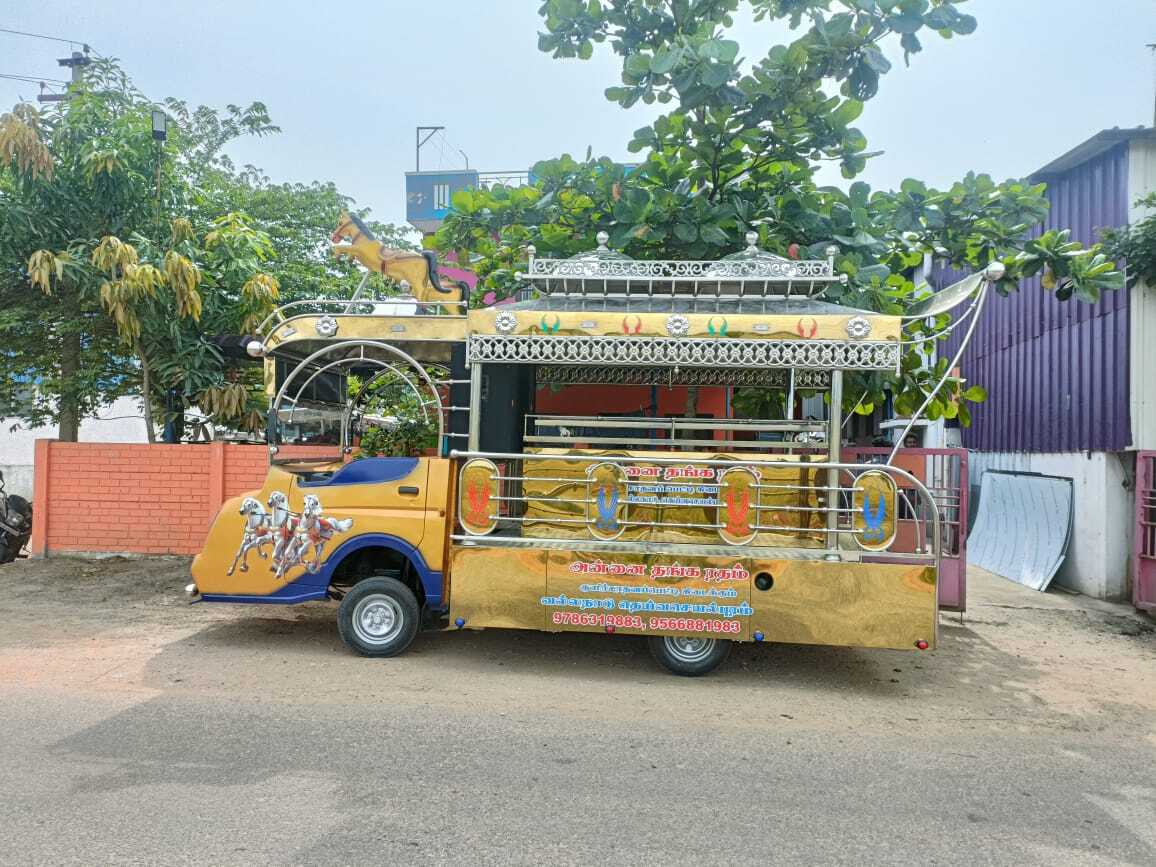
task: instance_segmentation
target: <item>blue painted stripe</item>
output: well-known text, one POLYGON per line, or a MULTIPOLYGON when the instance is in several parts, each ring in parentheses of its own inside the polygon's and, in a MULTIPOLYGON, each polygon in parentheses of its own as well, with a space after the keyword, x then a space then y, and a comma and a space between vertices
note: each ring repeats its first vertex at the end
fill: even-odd
POLYGON ((294 585, 287 585, 276 593, 267 596, 249 595, 203 594, 198 601, 249 604, 293 604, 310 601, 327 599, 327 592, 325 588, 311 590, 308 592, 280 595, 281 591, 285 590, 294 585))

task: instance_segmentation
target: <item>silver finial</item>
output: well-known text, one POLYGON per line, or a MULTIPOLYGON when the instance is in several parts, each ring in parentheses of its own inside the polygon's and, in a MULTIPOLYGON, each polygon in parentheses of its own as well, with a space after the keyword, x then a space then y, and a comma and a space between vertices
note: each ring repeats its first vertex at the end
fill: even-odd
POLYGON ((1006 266, 1000 261, 996 260, 991 262, 984 270, 984 274, 986 279, 991 282, 997 282, 1006 274, 1006 266))
POLYGON ((825 250, 825 252, 828 258, 833 258, 838 255, 839 251, 839 247, 833 244, 828 246, 825 250))
POLYGON ((265 348, 262 342, 258 339, 255 339, 248 342, 245 347, 248 355, 254 358, 260 358, 264 356, 265 352, 265 348))
POLYGON ((528 256, 532 258, 536 255, 536 247, 532 244, 527 246, 527 252, 528 256))
POLYGON ((596 240, 599 246, 599 249, 606 249, 609 239, 608 233, 604 231, 599 231, 596 236, 596 240))
POLYGON ((748 231, 745 235, 745 239, 748 246, 747 252, 758 252, 757 244, 759 236, 757 232, 753 231, 748 231))

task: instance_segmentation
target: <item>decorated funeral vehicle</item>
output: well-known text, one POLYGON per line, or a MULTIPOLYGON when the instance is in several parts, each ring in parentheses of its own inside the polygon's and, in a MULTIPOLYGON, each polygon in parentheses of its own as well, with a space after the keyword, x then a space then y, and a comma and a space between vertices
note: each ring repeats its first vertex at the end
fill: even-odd
POLYGON ((943 533, 938 502, 920 480, 894 463, 848 463, 841 454, 845 373, 897 370, 905 342, 940 336, 907 324, 937 318, 967 302, 951 329, 971 318, 967 342, 999 265, 918 302, 903 318, 824 302, 823 293, 839 281, 833 247, 822 260, 789 260, 758 249, 753 232, 745 249, 717 261, 636 261, 607 248, 603 234, 595 251, 559 261, 530 254, 519 301, 468 310, 460 286, 450 285, 427 255, 377 249, 359 221, 343 220, 340 251, 401 282, 412 294, 384 302, 363 296, 286 304, 269 317, 249 349, 265 366, 271 463, 264 487, 224 504, 192 569, 191 595, 198 601, 289 604, 334 599, 340 636, 351 649, 373 657, 404 652, 420 629, 522 629, 644 635, 656 660, 677 674, 705 674, 725 659, 733 642, 786 642, 915 650, 936 646, 937 578, 943 533), (781 418, 735 418, 735 389, 763 389, 780 396, 781 418), (382 403, 382 394, 394 395, 431 432, 427 443, 380 435, 410 423, 382 403), (800 417, 796 394, 826 394, 824 419, 800 417), (369 440, 401 444, 396 453, 364 457, 369 440), (894 544, 902 522, 909 544, 894 544))

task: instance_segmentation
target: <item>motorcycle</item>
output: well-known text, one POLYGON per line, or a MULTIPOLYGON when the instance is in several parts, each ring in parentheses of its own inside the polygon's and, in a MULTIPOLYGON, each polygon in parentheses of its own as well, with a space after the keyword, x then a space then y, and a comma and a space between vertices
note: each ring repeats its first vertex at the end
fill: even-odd
POLYGON ((16 559, 31 537, 32 527, 32 505, 24 498, 14 494, 6 494, 3 475, 0 471, 0 564, 9 563, 16 559))

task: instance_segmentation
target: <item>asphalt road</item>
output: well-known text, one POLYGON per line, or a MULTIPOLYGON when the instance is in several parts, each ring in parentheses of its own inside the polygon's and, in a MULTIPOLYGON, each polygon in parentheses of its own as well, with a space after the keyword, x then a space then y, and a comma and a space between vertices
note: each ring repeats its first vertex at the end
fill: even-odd
POLYGON ((716 677, 687 681, 658 673, 635 639, 505 633, 424 635, 408 656, 388 662, 351 657, 336 643, 328 610, 185 609, 160 592, 180 570, 129 588, 133 572, 98 575, 89 610, 78 613, 61 602, 69 593, 25 567, 29 579, 0 605, 0 864, 700 863, 1156 864, 1156 629, 1118 612, 1014 604, 1003 597, 974 601, 968 622, 944 625, 940 651, 922 655, 808 648, 742 648, 716 677))

